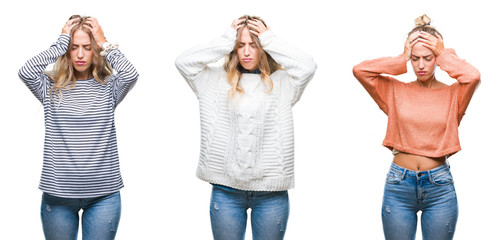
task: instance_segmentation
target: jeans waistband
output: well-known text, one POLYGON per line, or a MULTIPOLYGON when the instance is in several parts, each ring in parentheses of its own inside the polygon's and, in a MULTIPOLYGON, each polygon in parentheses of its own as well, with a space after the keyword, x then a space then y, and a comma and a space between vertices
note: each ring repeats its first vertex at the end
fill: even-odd
POLYGON ((391 164, 390 171, 394 171, 397 172, 402 175, 402 178, 407 177, 418 179, 425 179, 431 177, 431 178, 439 175, 446 172, 450 170, 450 165, 446 162, 440 166, 437 167, 429 170, 423 171, 415 171, 404 168, 394 163, 391 164))

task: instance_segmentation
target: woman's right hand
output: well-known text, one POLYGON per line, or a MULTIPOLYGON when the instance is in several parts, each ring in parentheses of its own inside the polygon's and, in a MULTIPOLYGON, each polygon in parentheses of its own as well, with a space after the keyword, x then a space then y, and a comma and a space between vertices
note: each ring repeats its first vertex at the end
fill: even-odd
POLYGON ((235 21, 234 19, 231 25, 231 27, 237 31, 240 27, 245 26, 242 24, 240 24, 246 20, 244 19, 236 19, 235 21))
POLYGON ((64 26, 63 25, 62 32, 60 33, 65 34, 69 34, 76 23, 77 23, 81 20, 79 18, 76 18, 68 20, 64 26))
POLYGON ((418 43, 420 35, 420 32, 415 32, 408 36, 408 37, 405 42, 404 50, 403 54, 405 58, 406 61, 410 60, 411 56, 411 51, 413 47, 416 43, 418 43))

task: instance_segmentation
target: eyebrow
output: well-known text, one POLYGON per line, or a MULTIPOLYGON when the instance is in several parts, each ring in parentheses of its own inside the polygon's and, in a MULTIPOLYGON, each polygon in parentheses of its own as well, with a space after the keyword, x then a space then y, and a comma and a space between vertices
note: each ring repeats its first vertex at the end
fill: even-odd
MULTIPOLYGON (((434 54, 429 54, 431 55, 420 56, 424 58, 435 56, 434 55, 434 54)), ((421 57, 413 54, 410 56, 414 57, 419 58, 421 57)))
POLYGON ((87 46, 91 46, 91 42, 90 44, 76 44, 72 43, 73 46, 80 46, 81 45, 85 47, 87 46))

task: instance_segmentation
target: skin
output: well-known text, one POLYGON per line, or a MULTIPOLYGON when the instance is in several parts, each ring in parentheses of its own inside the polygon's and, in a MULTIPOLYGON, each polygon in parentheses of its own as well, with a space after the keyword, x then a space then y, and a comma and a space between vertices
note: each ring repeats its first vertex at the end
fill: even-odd
MULTIPOLYGON (((408 37, 405 43, 404 55, 406 60, 411 62, 414 71, 418 79, 412 83, 422 87, 431 88, 439 88, 447 86, 447 85, 441 82, 437 81, 435 77, 436 59, 444 48, 444 43, 442 39, 439 35, 437 37, 425 32, 415 32, 408 37)), ((445 157, 433 158, 405 153, 400 153, 394 156, 394 163, 402 167, 415 171, 424 171, 432 169, 441 165, 446 161, 445 157)))
MULTIPOLYGON (((76 30, 73 35, 71 40, 72 42, 71 49, 69 49, 70 53, 71 62, 74 69, 75 73, 76 80, 81 80, 88 79, 92 77, 91 71, 92 59, 94 53, 91 47, 91 40, 90 35, 86 32, 82 30, 76 30)), ((94 38, 96 42, 99 46, 106 42, 103 31, 98 22, 96 18, 87 18, 84 23, 83 27, 89 29, 94 38)), ((74 26, 75 26, 79 23, 79 19, 73 19, 66 22, 66 23, 62 29, 62 34, 69 34, 74 26)))
POLYGON ((259 64, 260 56, 253 38, 252 39, 251 33, 257 36, 259 36, 268 29, 261 21, 257 20, 249 20, 247 25, 243 24, 244 20, 236 19, 238 20, 234 20, 231 26, 236 30, 241 29, 241 36, 238 43, 237 50, 237 55, 240 63, 243 68, 249 71, 253 71, 259 68, 259 64))
POLYGON ((88 34, 82 30, 76 30, 73 35, 71 48, 69 49, 70 53, 71 62, 73 67, 75 71, 74 73, 77 80, 89 79, 92 75, 90 71, 92 63, 93 53, 91 46, 91 40, 89 34, 88 34))

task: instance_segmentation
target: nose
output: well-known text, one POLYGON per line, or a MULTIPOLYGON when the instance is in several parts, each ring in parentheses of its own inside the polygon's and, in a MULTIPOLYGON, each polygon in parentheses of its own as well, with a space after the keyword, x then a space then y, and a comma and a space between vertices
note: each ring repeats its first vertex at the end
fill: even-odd
POLYGON ((421 69, 421 70, 425 68, 425 63, 423 59, 422 58, 419 62, 419 67, 418 65, 419 69, 421 69))
POLYGON ((77 57, 81 59, 84 57, 84 53, 83 48, 79 47, 78 50, 77 57))
POLYGON ((246 44, 244 47, 244 54, 245 56, 249 56, 250 54, 250 47, 246 44))

